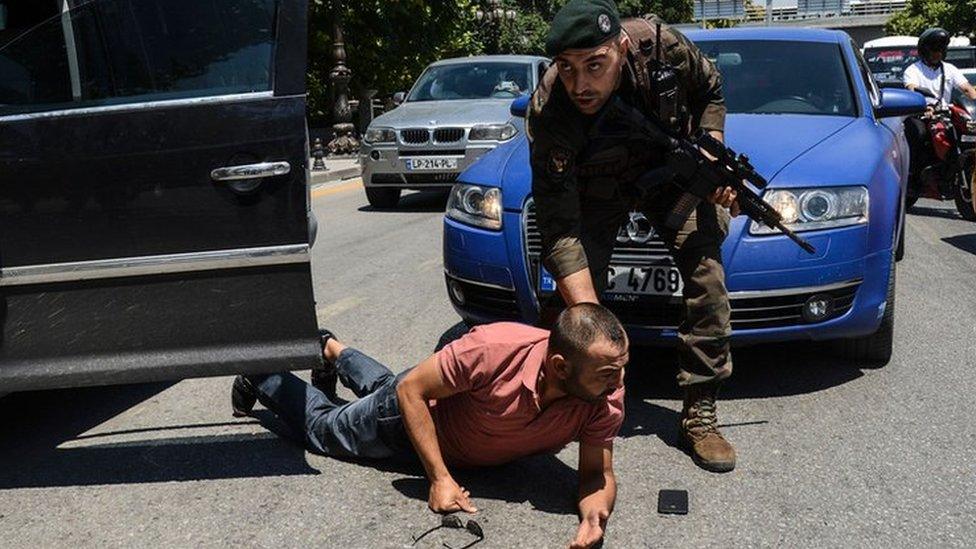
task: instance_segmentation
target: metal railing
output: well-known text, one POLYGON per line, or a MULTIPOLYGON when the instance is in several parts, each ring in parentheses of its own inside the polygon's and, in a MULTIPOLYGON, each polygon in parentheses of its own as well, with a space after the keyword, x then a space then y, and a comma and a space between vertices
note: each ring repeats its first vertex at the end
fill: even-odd
POLYGON ((798 0, 797 5, 772 7, 771 0, 766 0, 766 5, 746 4, 741 0, 695 0, 694 20, 700 22, 703 12, 706 19, 729 19, 752 23, 797 21, 838 17, 852 18, 865 17, 874 17, 893 14, 905 8, 908 0, 876 0, 858 1, 836 0, 798 0))

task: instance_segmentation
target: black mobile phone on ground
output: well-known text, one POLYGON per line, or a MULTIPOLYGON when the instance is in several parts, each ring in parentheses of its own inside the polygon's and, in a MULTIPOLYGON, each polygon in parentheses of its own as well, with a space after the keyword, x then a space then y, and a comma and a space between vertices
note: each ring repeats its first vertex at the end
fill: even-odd
POLYGON ((683 515, 688 513, 688 492, 684 490, 660 490, 658 501, 658 512, 662 514, 679 514, 683 515))

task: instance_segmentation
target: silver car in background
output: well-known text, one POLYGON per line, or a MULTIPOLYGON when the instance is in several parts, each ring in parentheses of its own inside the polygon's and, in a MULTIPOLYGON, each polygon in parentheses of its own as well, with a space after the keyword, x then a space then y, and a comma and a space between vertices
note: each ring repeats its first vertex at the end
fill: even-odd
POLYGON ((509 111, 512 99, 532 92, 550 62, 541 56, 479 56, 438 61, 428 66, 408 94, 397 94, 404 100, 398 107, 374 119, 364 136, 360 160, 363 167, 363 180, 368 201, 373 207, 388 208, 397 206, 402 189, 450 189, 459 174, 484 154, 500 144, 513 138, 519 131, 509 111))

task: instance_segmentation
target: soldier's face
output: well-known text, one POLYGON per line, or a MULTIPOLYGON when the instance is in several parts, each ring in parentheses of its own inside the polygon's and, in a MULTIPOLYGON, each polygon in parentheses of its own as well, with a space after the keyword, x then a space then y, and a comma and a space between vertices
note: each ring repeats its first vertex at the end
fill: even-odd
POLYGON ((564 51, 554 59, 559 76, 573 103, 583 114, 594 114, 606 103, 619 84, 620 78, 626 58, 628 39, 624 34, 592 49, 573 49, 564 51))

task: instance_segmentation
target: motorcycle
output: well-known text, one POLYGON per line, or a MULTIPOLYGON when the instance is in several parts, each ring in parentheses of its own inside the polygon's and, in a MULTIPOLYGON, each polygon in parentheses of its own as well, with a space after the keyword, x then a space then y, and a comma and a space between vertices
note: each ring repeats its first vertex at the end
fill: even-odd
MULTIPOLYGON (((936 105, 931 112, 921 117, 928 130, 930 159, 927 165, 910 175, 906 203, 909 208, 920 198, 929 198, 939 200, 953 200, 960 215, 968 221, 976 221, 976 205, 973 200, 976 185, 976 103, 962 95, 947 107, 936 105)), ((936 94, 925 88, 916 88, 915 91, 927 97, 935 98, 936 94)))

